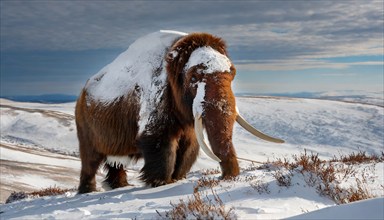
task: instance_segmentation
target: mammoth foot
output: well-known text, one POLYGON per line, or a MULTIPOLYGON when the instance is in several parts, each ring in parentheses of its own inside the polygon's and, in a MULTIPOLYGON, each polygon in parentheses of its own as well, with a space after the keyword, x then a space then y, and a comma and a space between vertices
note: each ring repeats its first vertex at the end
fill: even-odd
POLYGON ((94 175, 90 175, 86 174, 82 171, 81 175, 80 176, 80 183, 78 189, 78 194, 82 194, 91 192, 96 191, 96 180, 94 175))
POLYGON ((122 187, 129 186, 129 185, 126 179, 125 180, 121 179, 107 179, 103 182, 107 183, 107 185, 113 189, 119 188, 122 187))
POLYGON ((147 185, 151 186, 152 187, 157 187, 162 186, 164 185, 173 183, 177 181, 178 180, 171 179, 173 180, 166 181, 158 180, 150 181, 152 182, 145 181, 147 185))
POLYGON ((186 179, 186 174, 182 174, 184 175, 174 175, 172 176, 172 180, 173 182, 177 182, 179 180, 186 179))
POLYGON ((90 193, 91 192, 96 191, 96 187, 88 185, 84 185, 86 186, 79 186, 78 190, 78 194, 90 193))
POLYGON ((154 176, 156 175, 151 175, 147 172, 143 172, 142 170, 142 173, 140 177, 141 180, 146 183, 146 185, 153 187, 156 187, 172 183, 178 181, 168 177, 169 178, 161 177, 161 175, 154 176))
POLYGON ((117 168, 108 164, 106 164, 105 167, 106 171, 107 169, 108 171, 106 178, 104 182, 108 184, 108 186, 112 188, 113 189, 128 186, 127 177, 126 171, 124 170, 123 166, 120 166, 117 168))
POLYGON ((147 162, 147 160, 144 166, 141 170, 141 174, 139 178, 149 186, 156 187, 168 184, 174 182, 172 178, 173 169, 173 165, 171 166, 166 166, 170 164, 160 161, 155 161, 155 164, 153 161, 147 162))
POLYGON ((226 161, 221 162, 220 164, 222 172, 222 174, 221 178, 224 179, 232 179, 237 176, 239 175, 240 171, 238 163, 236 158, 234 157, 235 158, 231 158, 226 161))
POLYGON ((90 193, 91 192, 96 191, 96 183, 94 179, 92 179, 87 181, 85 180, 81 181, 79 186, 78 189, 78 194, 90 193))

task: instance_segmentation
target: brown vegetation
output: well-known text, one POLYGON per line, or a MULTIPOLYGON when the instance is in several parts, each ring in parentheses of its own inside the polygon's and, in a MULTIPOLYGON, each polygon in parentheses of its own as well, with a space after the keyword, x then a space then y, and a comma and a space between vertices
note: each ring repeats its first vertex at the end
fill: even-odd
POLYGON ((157 211, 157 212, 161 218, 166 219, 206 219, 210 220, 217 219, 223 219, 225 220, 236 219, 233 208, 227 210, 223 202, 211 187, 212 195, 212 199, 207 195, 202 195, 202 193, 195 188, 194 190, 193 197, 188 199, 187 201, 180 199, 180 203, 176 204, 171 203, 172 210, 168 211, 163 215, 157 211))
POLYGON ((38 190, 40 191, 35 191, 28 193, 20 191, 21 192, 14 192, 7 198, 6 203, 10 203, 24 199, 29 198, 37 198, 47 196, 53 196, 65 194, 67 192, 74 192, 77 190, 75 189, 66 189, 60 188, 56 186, 52 186, 54 187, 49 187, 44 189, 38 190))
MULTIPOLYGON (((367 190, 368 181, 364 174, 360 178, 357 174, 356 168, 351 165, 373 162, 384 162, 384 152, 382 156, 372 155, 367 155, 366 152, 352 153, 350 155, 342 156, 339 158, 334 157, 333 159, 329 161, 321 160, 318 156, 318 154, 311 153, 309 156, 305 150, 304 154, 293 156, 293 162, 289 162, 286 158, 278 160, 272 163, 274 166, 283 167, 291 172, 300 172, 305 178, 305 180, 309 186, 316 187, 320 195, 325 195, 333 200, 338 204, 346 203, 375 197, 367 190), (340 183, 348 177, 353 177, 356 181, 356 186, 342 187, 340 183)), ((283 175, 277 171, 275 175, 274 174, 279 186, 289 186, 290 180, 288 175, 283 175)))

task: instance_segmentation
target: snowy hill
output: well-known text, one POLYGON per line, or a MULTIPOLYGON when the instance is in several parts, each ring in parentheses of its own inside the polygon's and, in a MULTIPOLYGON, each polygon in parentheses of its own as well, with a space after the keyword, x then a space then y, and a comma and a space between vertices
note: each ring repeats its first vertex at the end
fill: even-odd
MULTIPOLYGON (((384 91, 379 91, 375 92, 371 91, 370 92, 366 91, 354 90, 335 90, 337 91, 319 92, 310 92, 288 93, 277 93, 257 94, 256 95, 261 96, 287 97, 296 98, 316 99, 331 100, 349 102, 354 103, 369 104, 384 107, 384 91)), ((249 93, 240 93, 239 96, 256 96, 255 94, 249 93)))
POLYGON ((4 99, 0 99, 1 107, 1 131, 1 141, 30 147, 41 148, 57 152, 71 154, 78 153, 76 131, 74 117, 74 103, 58 104, 25 103, 9 101, 4 99))
MULTIPOLYGON (((126 218, 149 219, 164 217, 180 200, 187 201, 195 198, 194 190, 197 189, 203 199, 209 199, 216 203, 215 194, 222 200, 225 210, 230 211, 232 217, 243 219, 271 219, 292 217, 304 213, 319 210, 319 214, 301 216, 300 219, 315 218, 342 210, 339 218, 347 217, 349 212, 358 208, 364 210, 376 206, 376 212, 361 211, 362 216, 354 215, 355 218, 383 218, 384 188, 384 166, 383 162, 377 162, 354 165, 355 172, 340 179, 341 185, 346 187, 356 183, 356 176, 365 175, 366 187, 372 196, 382 198, 337 206, 335 201, 325 195, 320 195, 315 185, 308 185, 308 178, 297 170, 290 170, 263 166, 240 160, 241 174, 238 179, 229 181, 218 181, 220 174, 207 172, 218 168, 218 164, 202 154, 186 178, 176 183, 156 188, 145 187, 138 179, 139 171, 144 162, 140 161, 128 169, 128 182, 134 185, 117 190, 105 191, 101 185, 103 176, 102 169, 98 176, 98 186, 101 192, 82 195, 71 192, 58 196, 31 199, 0 205, 0 219, 18 218, 23 219, 49 218, 64 219, 93 218, 126 218), (289 177, 289 186, 283 186, 275 176, 281 173, 289 177)), ((261 162, 274 161, 278 158, 292 159, 292 155, 301 155, 305 150, 318 154, 321 159, 330 159, 334 157, 364 151, 371 155, 381 155, 384 148, 384 108, 379 106, 324 100, 267 97, 259 98, 243 98, 237 98, 237 104, 243 116, 257 128, 268 134, 284 139, 287 143, 279 145, 264 142, 254 137, 239 126, 235 126, 234 135, 234 144, 239 157, 261 162)), ((77 187, 80 162, 76 156, 78 152, 75 126, 73 117, 74 103, 54 104, 19 103, 1 99, 0 155, 1 163, 1 201, 3 202, 12 191, 31 191, 52 186, 71 188, 77 187)))

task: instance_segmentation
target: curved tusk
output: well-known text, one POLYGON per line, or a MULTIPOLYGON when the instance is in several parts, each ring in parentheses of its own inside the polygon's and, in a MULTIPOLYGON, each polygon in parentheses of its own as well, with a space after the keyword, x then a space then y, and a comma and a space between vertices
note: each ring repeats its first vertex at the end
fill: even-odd
POLYGON ((236 110, 237 116, 236 121, 245 129, 249 132, 258 137, 264 140, 276 143, 283 143, 286 141, 276 138, 274 138, 262 133, 256 129, 245 120, 240 114, 237 107, 236 106, 236 110))
POLYGON ((218 162, 222 162, 221 161, 212 151, 211 148, 208 143, 205 142, 203 132, 203 126, 201 117, 198 113, 195 118, 195 123, 194 121, 195 127, 195 132, 197 139, 198 142, 201 148, 205 153, 207 156, 214 160, 218 162))

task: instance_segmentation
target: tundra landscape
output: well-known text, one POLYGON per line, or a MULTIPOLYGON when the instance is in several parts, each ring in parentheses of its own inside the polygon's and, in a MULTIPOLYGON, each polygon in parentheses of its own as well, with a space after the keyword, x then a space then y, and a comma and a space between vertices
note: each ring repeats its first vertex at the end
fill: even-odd
POLYGON ((240 168, 240 175, 232 180, 220 180, 220 170, 218 164, 201 152, 198 159, 185 179, 172 184, 153 188, 147 186, 137 178, 143 163, 142 159, 127 168, 128 182, 132 185, 114 190, 103 187, 102 183, 105 173, 101 168, 97 175, 97 192, 77 196, 76 190, 79 180, 80 164, 74 117, 74 103, 54 104, 22 103, 1 99, 1 203, 1 219, 52 218, 58 219, 77 218, 115 218, 160 219, 184 217, 193 218, 256 219, 306 218, 319 219, 332 214, 330 218, 373 219, 383 218, 384 172, 383 154, 384 116, 382 97, 380 93, 367 93, 364 104, 350 96, 348 102, 336 100, 335 95, 323 95, 321 99, 270 97, 237 97, 237 104, 242 110, 243 116, 252 124, 267 134, 278 136, 287 142, 283 144, 268 143, 254 137, 237 124, 234 129, 233 142, 239 158, 240 168), (60 195, 40 196, 34 193, 46 189, 62 190, 60 195), (14 200, 4 204, 7 199, 13 192, 14 200))
POLYGON ((383 0, 317 1, 277 0, 227 1, 90 1, 0 0, 0 53, 0 219, 243 219, 384 219, 384 64, 383 60, 384 8, 383 0))

